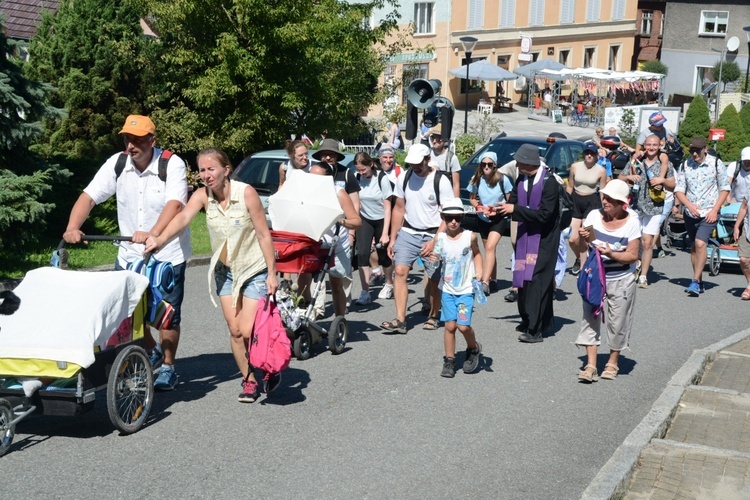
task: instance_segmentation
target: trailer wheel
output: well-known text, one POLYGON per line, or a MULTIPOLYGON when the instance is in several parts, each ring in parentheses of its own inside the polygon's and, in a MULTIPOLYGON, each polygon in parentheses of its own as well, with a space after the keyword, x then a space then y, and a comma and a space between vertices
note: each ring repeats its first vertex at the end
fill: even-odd
POLYGON ((715 276, 719 275, 720 271, 720 266, 721 262, 720 257, 720 248, 715 245, 711 245, 710 253, 709 258, 709 273, 711 276, 715 276))
POLYGON ((121 351, 116 358, 109 373, 106 398, 108 411, 111 422, 119 431, 128 434, 138 431, 144 424, 152 407, 154 391, 152 371, 148 357, 144 349, 135 345, 130 345, 121 351))

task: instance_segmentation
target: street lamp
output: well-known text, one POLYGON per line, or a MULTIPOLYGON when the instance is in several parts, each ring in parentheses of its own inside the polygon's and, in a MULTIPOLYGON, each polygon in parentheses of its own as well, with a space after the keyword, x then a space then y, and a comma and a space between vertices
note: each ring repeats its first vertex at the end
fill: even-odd
POLYGON ((466 84, 465 89, 466 93, 465 102, 465 111, 464 134, 467 134, 469 97, 469 69, 470 59, 478 40, 477 38, 469 36, 464 36, 459 39, 463 47, 467 63, 466 78, 466 84))
POLYGON ((742 29, 745 31, 747 40, 748 50, 748 54, 747 59, 748 59, 746 71, 746 76, 744 89, 744 93, 748 93, 748 77, 750 73, 750 26, 747 26, 742 29))

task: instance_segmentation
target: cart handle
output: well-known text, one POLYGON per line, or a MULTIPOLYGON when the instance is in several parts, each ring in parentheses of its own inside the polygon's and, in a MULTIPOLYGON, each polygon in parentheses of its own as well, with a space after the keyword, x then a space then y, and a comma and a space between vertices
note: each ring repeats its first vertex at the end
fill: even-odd
MULTIPOLYGON (((132 241, 132 236, 121 236, 99 235, 81 235, 81 241, 109 241, 128 242, 132 241)), ((59 268, 63 269, 67 269, 68 253, 67 249, 65 249, 66 242, 63 238, 59 244, 56 252, 59 264, 59 268)), ((141 274, 145 274, 146 267, 152 255, 152 251, 144 254, 143 264, 141 268, 141 274)))

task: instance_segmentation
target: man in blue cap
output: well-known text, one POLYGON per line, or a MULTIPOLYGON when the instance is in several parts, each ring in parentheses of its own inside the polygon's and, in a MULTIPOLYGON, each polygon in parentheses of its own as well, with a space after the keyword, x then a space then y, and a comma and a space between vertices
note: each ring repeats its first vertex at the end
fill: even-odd
POLYGON ((661 144, 661 148, 668 156, 673 167, 676 169, 683 157, 682 147, 676 137, 665 125, 668 120, 664 114, 660 111, 656 111, 649 116, 649 127, 639 133, 635 150, 635 157, 640 158, 644 151, 644 145, 647 138, 652 135, 659 137, 661 144))

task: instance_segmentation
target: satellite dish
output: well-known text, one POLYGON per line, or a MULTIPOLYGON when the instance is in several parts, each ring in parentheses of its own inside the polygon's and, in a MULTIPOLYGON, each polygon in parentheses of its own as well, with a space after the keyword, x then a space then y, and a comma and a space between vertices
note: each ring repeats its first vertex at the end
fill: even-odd
POLYGON ((735 51, 739 48, 740 42, 739 38, 735 36, 732 36, 727 42, 727 49, 730 53, 735 51))

